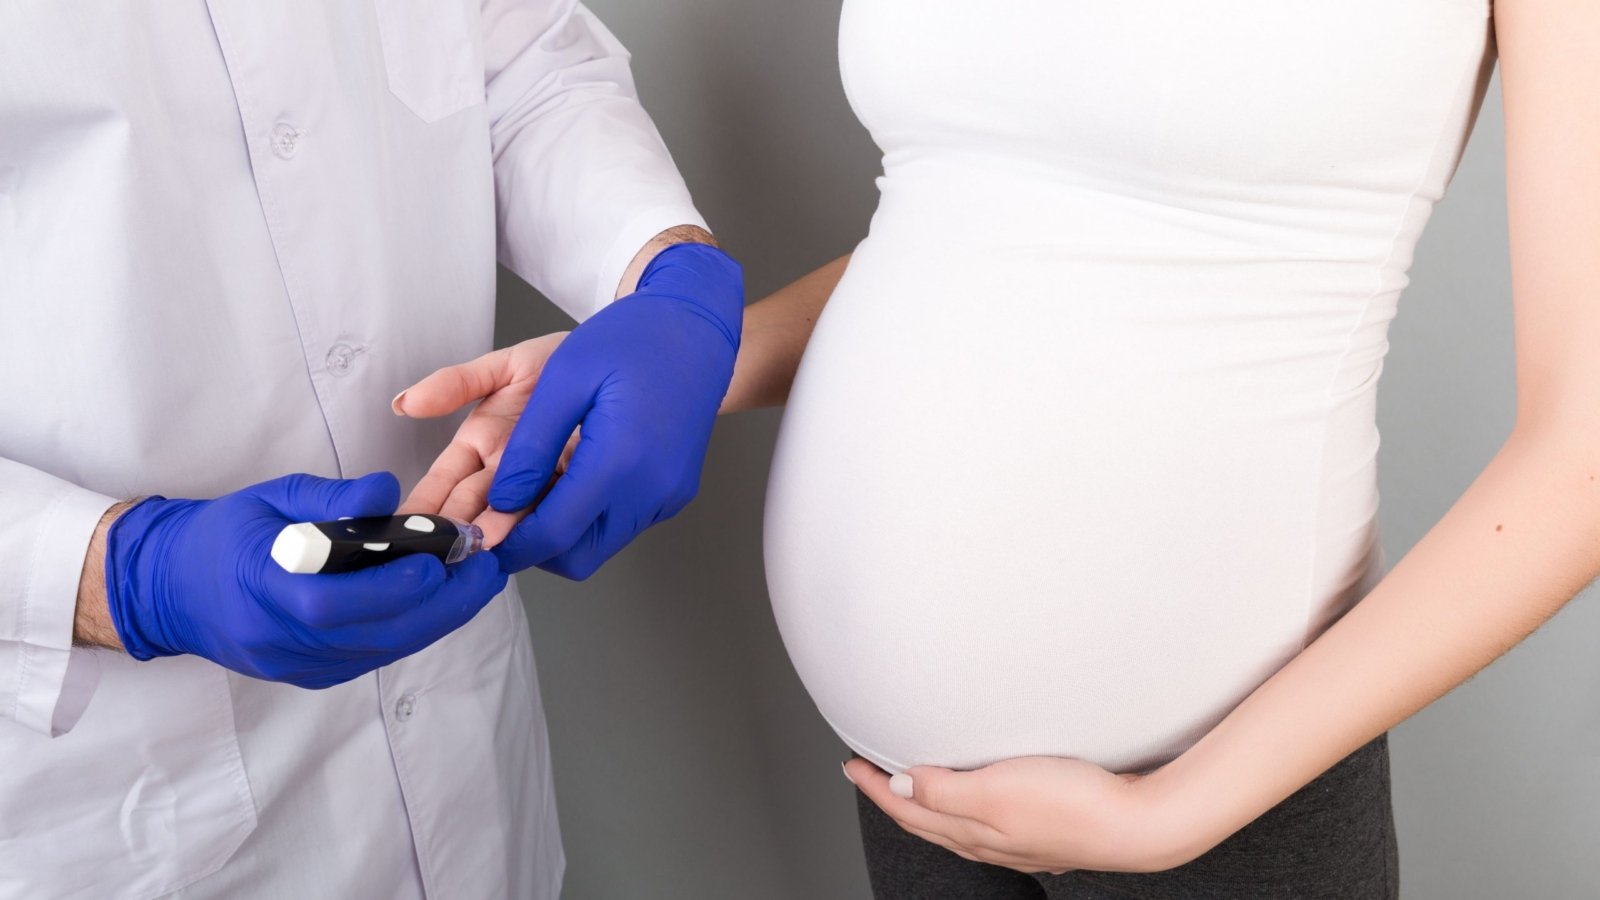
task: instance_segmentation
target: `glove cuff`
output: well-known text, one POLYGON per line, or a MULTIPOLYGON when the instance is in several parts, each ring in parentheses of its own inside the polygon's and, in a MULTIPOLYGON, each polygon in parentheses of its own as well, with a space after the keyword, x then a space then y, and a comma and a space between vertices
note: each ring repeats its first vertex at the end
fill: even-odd
POLYGON ((160 555, 168 550, 171 533, 185 517, 184 512, 195 504, 191 501, 173 501, 161 496, 151 496, 128 508, 111 523, 107 533, 104 569, 106 593, 111 620, 124 648, 132 658, 144 661, 159 657, 178 655, 185 652, 166 639, 159 614, 160 576, 160 555))
POLYGON ((742 267, 736 260, 718 248, 708 244, 688 242, 671 245, 658 253, 646 267, 638 282, 638 292, 672 296, 693 306, 719 327, 735 350, 740 344, 744 307, 744 288, 742 267))

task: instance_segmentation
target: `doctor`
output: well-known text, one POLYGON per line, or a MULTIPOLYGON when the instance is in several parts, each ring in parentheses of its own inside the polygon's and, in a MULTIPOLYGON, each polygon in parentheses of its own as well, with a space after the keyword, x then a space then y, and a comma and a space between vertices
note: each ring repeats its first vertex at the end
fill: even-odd
POLYGON ((532 565, 583 578, 636 534, 689 502, 738 343, 743 296, 738 266, 715 248, 658 134, 636 100, 623 47, 575 0, 198 1, 182 3, 23 2, 0 5, 0 660, 0 898, 556 898, 563 868, 543 722, 522 607, 508 573, 532 565), (528 409, 498 409, 504 440, 464 454, 459 438, 406 506, 481 509, 500 546, 448 568, 419 556, 347 576, 287 576, 266 557, 272 535, 287 522, 392 512, 448 441, 453 420, 394 416, 389 399, 422 376, 490 348, 497 258, 582 322, 549 358, 528 409), (516 523, 561 467, 536 514, 516 523), (582 437, 567 464, 561 452, 579 424, 582 437))

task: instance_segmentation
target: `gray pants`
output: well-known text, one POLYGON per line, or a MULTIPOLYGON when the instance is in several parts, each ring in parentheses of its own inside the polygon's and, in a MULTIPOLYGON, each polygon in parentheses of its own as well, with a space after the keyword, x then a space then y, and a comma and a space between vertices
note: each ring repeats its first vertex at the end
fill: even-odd
POLYGON ((1198 859, 1175 869, 1149 874, 1086 872, 1036 876, 966 860, 904 831, 858 791, 858 808, 872 889, 876 900, 1109 900, 1116 897, 1155 900, 1393 900, 1398 896, 1398 860, 1390 792, 1388 748, 1386 734, 1354 752, 1314 781, 1198 859))

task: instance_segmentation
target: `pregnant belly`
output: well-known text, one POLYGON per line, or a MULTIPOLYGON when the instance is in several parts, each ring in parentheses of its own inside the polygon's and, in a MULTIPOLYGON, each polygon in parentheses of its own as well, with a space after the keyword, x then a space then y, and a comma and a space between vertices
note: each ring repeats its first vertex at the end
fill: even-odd
POLYGON ((908 261, 876 225, 828 307, 807 352, 785 417, 769 485, 765 538, 769 586, 778 625, 794 665, 823 715, 852 749, 892 772, 925 763, 966 769, 1025 754, 1080 757, 1123 772, 1156 766, 1187 748, 1364 590, 1375 569, 1372 409, 1366 384, 1331 401, 1327 387, 1340 353, 1319 351, 1323 332, 1350 334, 1350 323, 1312 314, 1261 314, 1260 265, 1247 280, 1227 264, 1164 267, 1080 259, 1035 248, 954 248, 908 261), (982 265, 927 265, 959 254, 982 265))

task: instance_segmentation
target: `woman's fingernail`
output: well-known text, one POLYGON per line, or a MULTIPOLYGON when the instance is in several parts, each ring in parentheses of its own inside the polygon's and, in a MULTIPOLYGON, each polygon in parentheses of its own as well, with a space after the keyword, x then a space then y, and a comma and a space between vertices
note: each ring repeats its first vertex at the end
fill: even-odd
POLYGON ((846 779, 853 785, 855 785, 854 778, 850 775, 845 762, 841 762, 841 769, 846 779))
POLYGON ((407 391, 404 390, 397 394, 391 402, 391 410, 397 415, 404 416, 405 414, 400 405, 407 391))
POLYGON ((892 776, 889 783, 890 791, 903 799, 912 799, 914 794, 912 777, 907 774, 901 773, 892 776))

